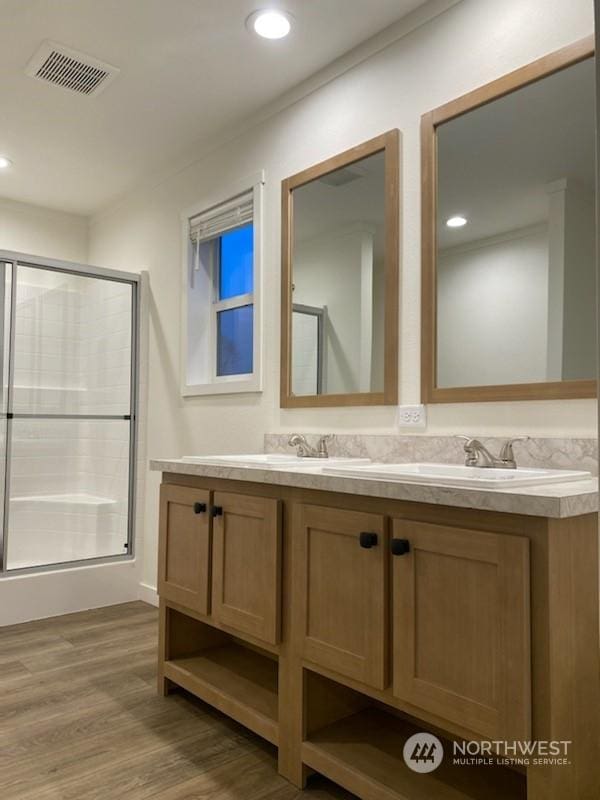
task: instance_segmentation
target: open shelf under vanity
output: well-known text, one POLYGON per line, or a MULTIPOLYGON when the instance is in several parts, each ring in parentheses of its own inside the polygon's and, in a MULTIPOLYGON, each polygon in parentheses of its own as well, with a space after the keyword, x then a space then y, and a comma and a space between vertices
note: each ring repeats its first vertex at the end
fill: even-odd
POLYGON ((193 655, 164 662, 165 677, 236 720, 274 744, 278 744, 278 662, 236 643, 232 642, 193 655))
POLYGON ((453 743, 436 733, 359 692, 305 669, 306 709, 307 730, 301 747, 302 761, 306 767, 327 777, 365 800, 500 800, 526 800, 526 774, 504 766, 453 764, 453 743), (407 765, 403 756, 405 741, 415 733, 433 732, 441 741, 444 752, 442 763, 431 773, 417 773, 407 765))
POLYGON ((177 685, 234 719, 276 746, 279 740, 278 703, 278 656, 174 609, 168 608, 167 613, 168 656, 163 663, 163 676, 167 682, 165 692, 177 685))

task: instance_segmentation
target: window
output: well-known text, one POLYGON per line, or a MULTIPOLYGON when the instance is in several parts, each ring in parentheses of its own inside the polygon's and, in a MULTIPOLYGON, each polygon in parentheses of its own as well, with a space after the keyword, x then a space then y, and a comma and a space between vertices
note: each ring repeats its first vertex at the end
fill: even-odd
POLYGON ((184 262, 185 288, 183 303, 183 332, 182 395, 188 395, 260 391, 260 244, 260 193, 263 181, 259 179, 251 189, 236 194, 229 200, 205 210, 194 210, 184 216, 185 253, 184 262))

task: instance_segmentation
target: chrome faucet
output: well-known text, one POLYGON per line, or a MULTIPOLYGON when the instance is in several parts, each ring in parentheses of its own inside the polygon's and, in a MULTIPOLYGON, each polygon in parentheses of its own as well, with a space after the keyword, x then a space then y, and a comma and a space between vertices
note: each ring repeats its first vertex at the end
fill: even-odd
POLYGON ((462 435, 458 437, 466 440, 464 445, 465 459, 465 465, 468 466, 484 468, 494 468, 517 469, 517 464, 513 449, 513 443, 517 441, 529 440, 528 436, 514 438, 506 440, 502 447, 498 457, 494 456, 478 439, 462 435))
POLYGON ((324 435, 319 438, 316 448, 311 446, 303 435, 295 433, 290 436, 287 444, 291 447, 296 447, 298 457, 305 458, 329 458, 327 443, 333 438, 332 435, 324 435))

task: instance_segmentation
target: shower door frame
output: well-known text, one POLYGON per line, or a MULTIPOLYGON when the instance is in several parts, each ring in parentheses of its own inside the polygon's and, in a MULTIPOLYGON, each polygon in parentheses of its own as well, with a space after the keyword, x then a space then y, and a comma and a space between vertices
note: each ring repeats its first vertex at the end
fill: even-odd
POLYGON ((5 452, 0 455, 0 461, 4 461, 4 474, 2 478, 3 503, 0 503, 0 580, 9 577, 131 560, 135 558, 137 460, 139 425, 140 298, 141 278, 139 274, 67 261, 46 258, 28 254, 0 249, 0 263, 11 266, 9 342, 7 347, 4 341, 6 304, 6 275, 2 276, 4 283, 1 294, 3 305, 0 311, 0 380, 4 381, 4 359, 8 358, 7 384, 1 388, 8 393, 4 407, 0 411, 0 419, 4 426, 5 452), (12 420, 28 418, 45 419, 129 420, 129 458, 128 491, 127 546, 126 553, 66 561, 43 565, 13 569, 7 569, 7 551, 10 496, 12 420), (14 352, 16 321, 17 266, 33 268, 85 277, 103 279, 131 285, 131 353, 130 376, 130 413, 123 415, 63 414, 30 414, 12 413, 12 395, 14 387, 14 352))

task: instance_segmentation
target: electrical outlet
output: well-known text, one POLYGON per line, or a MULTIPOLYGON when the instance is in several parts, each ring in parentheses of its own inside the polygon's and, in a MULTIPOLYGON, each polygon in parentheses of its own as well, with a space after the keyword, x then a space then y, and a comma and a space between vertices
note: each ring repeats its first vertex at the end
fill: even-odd
POLYGON ((398 407, 397 426, 400 428, 410 428, 418 430, 425 430, 427 421, 426 418, 426 409, 424 405, 403 405, 398 407))

